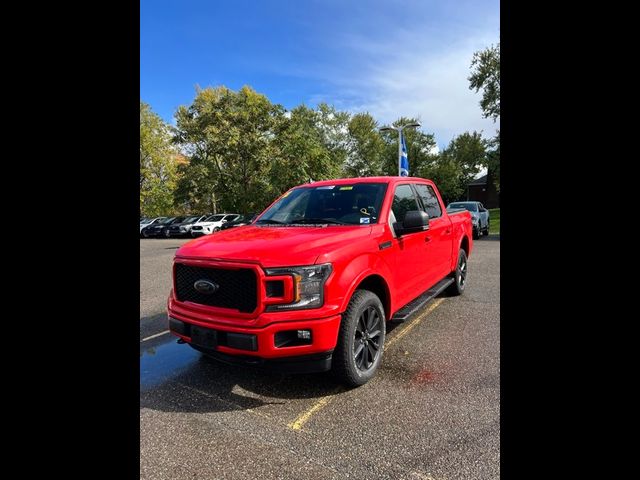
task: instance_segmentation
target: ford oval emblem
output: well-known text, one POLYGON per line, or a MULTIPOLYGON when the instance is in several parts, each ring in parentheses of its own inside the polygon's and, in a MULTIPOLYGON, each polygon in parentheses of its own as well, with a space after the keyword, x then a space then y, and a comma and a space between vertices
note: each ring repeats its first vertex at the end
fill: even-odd
POLYGON ((215 293, 219 289, 219 285, 216 284, 207 280, 202 279, 195 282, 193 286, 196 291, 200 293, 208 295, 215 293))

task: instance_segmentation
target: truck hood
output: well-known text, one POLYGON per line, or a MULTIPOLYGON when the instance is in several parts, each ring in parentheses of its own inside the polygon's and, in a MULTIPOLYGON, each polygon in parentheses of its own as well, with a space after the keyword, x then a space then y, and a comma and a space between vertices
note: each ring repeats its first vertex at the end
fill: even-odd
POLYGON ((367 239, 373 229, 369 226, 288 227, 258 226, 247 225, 218 232, 214 235, 208 235, 191 241, 185 244, 176 252, 176 256, 185 257, 257 262, 266 267, 292 266, 314 264, 319 255, 357 241, 367 239))

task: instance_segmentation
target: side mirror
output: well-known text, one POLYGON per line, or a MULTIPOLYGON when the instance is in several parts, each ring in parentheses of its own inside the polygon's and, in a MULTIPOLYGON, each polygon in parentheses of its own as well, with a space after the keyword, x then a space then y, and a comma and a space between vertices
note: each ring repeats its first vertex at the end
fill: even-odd
POLYGON ((393 224, 397 236, 429 230, 429 218, 428 214, 422 211, 407 211, 404 220, 401 224, 397 222, 393 224))

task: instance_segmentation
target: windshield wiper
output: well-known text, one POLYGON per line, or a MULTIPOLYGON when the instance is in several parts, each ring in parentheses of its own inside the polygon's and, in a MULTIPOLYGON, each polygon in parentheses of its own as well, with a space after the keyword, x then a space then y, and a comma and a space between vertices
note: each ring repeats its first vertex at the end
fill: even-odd
POLYGON ((346 225, 350 225, 347 223, 331 219, 323 218, 304 218, 302 219, 297 219, 291 222, 291 224, 331 224, 346 225))
POLYGON ((263 223, 266 224, 283 224, 285 223, 280 221, 269 219, 261 219, 254 223, 259 224, 263 223))

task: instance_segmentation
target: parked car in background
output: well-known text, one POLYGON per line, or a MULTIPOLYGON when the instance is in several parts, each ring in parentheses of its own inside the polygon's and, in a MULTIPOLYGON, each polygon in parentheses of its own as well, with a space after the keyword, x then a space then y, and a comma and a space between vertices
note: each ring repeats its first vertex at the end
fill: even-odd
POLYGON ((155 217, 155 218, 148 219, 150 218, 145 218, 141 219, 140 224, 140 234, 142 234, 142 230, 146 227, 166 218, 167 217, 155 217))
POLYGON ((236 220, 241 216, 239 214, 231 213, 225 213, 219 214, 212 215, 194 224, 191 230, 191 236, 194 237, 210 234, 219 231, 224 223, 236 220))
POLYGON ((447 207, 447 209, 464 209, 470 212, 472 220, 473 230, 473 239, 478 239, 482 233, 482 235, 489 235, 490 216, 488 210, 480 202, 474 201, 466 201, 462 202, 456 202, 450 203, 447 207))
POLYGON ((224 223, 220 226, 220 230, 224 230, 236 227, 247 225, 253 222, 258 215, 259 214, 251 213, 253 214, 240 215, 237 219, 232 221, 228 221, 224 223))
POLYGON ((191 229, 196 223, 201 221, 208 217, 211 214, 206 214, 204 215, 194 215, 186 217, 182 222, 178 223, 174 223, 167 228, 165 235, 167 238, 174 237, 184 237, 190 235, 191 229))
POLYGON ((177 216, 175 217, 170 217, 163 220, 157 222, 146 227, 141 230, 141 236, 145 238, 158 237, 166 237, 166 231, 169 226, 175 223, 179 223, 188 217, 184 216, 177 216))

